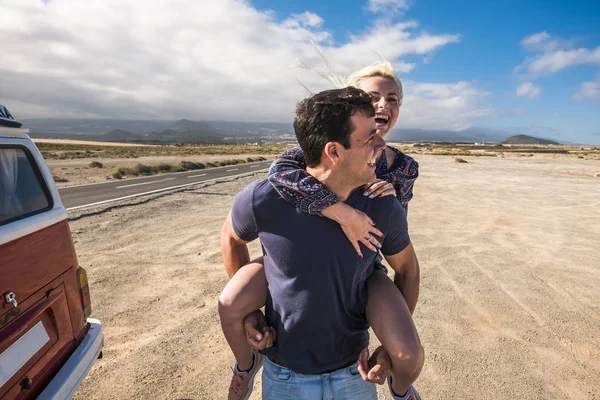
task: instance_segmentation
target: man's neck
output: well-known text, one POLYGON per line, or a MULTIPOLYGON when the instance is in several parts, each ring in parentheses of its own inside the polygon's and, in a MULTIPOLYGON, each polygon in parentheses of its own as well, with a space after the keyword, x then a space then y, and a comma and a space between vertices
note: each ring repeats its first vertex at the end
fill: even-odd
POLYGON ((308 167, 306 170, 308 174, 309 174, 318 180, 324 185, 326 189, 335 194, 341 201, 345 201, 350 195, 355 188, 349 186, 342 180, 338 179, 335 172, 330 169, 319 166, 314 168, 308 167))

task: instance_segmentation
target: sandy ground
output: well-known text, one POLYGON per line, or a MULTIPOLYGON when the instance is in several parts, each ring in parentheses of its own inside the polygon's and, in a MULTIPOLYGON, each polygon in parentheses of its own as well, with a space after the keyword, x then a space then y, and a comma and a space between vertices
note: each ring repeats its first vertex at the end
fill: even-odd
MULTIPOLYGON (((600 161, 521 158, 486 158, 464 157, 470 163, 456 164, 451 156, 420 156, 421 175, 416 184, 409 217, 410 233, 421 263, 421 295, 414 318, 426 351, 426 365, 415 385, 425 399, 600 399, 600 216, 600 161)), ((259 175, 139 201, 137 205, 122 205, 71 221, 80 263, 88 270, 92 293, 93 316, 104 321, 105 336, 104 358, 98 361, 73 398, 80 399, 225 399, 233 361, 220 330, 216 307, 217 295, 226 282, 219 247, 219 230, 237 192, 252 180, 265 175, 259 175)), ((260 398, 260 378, 252 398, 260 398)), ((258 254, 261 248, 253 242, 250 253, 258 254)), ((389 398, 384 387, 380 387, 380 399, 389 398)))

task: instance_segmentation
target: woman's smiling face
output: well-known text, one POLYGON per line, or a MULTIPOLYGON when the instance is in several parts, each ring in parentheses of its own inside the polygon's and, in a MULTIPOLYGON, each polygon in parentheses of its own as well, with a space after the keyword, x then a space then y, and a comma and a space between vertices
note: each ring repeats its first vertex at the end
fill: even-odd
POLYGON ((370 77, 359 80, 357 87, 371 95, 376 114, 375 117, 376 122, 377 134, 383 138, 389 133, 396 123, 399 113, 399 109, 402 102, 397 84, 391 79, 384 77, 370 77))

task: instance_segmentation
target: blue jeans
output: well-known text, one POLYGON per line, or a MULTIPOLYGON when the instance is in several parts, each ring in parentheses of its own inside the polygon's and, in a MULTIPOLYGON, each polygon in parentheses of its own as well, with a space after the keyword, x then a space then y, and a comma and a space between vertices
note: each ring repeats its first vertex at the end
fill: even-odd
POLYGON ((262 400, 353 400, 357 399, 366 400, 377 400, 377 391, 374 383, 363 381, 358 371, 357 364, 333 372, 316 375, 305 375, 294 372, 287 368, 275 364, 265 357, 262 378, 262 400))

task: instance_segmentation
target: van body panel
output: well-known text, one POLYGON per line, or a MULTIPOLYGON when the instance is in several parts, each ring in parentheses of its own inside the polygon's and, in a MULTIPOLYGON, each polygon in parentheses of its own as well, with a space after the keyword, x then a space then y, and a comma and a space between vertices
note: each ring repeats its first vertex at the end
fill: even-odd
POLYGON ((0 397, 7 395, 8 398, 20 398, 24 399, 35 398, 48 382, 76 345, 73 335, 73 330, 70 322, 68 305, 64 286, 61 277, 43 288, 48 290, 47 294, 42 292, 40 296, 35 296, 23 306, 29 308, 13 320, 0 332, 0 354, 2 354, 28 332, 41 323, 44 330, 48 337, 48 341, 33 355, 23 365, 0 389, 0 397), (23 389, 20 382, 27 377, 32 381, 31 389, 23 389), (31 302, 35 303, 30 306, 31 302))
MULTIPOLYGON (((72 244, 71 234, 66 220, 0 246, 0 275, 2 279, 0 283, 0 293, 13 292, 16 296, 17 303, 26 299, 48 283, 74 266, 77 261, 74 255, 72 244)), ((9 303, 2 301, 0 308, 0 316, 14 307, 9 303)))
POLYGON ((42 392, 54 399, 68 399, 87 374, 101 350, 103 343, 102 324, 96 320, 85 320, 84 301, 89 306, 89 287, 80 288, 77 276, 79 266, 66 214, 52 177, 39 150, 23 130, 0 128, 0 167, 4 184, 0 186, 0 206, 5 205, 0 220, 0 400, 27 400, 37 398, 42 392), (15 195, 21 208, 14 208, 15 195), (40 203, 44 196, 48 200, 40 203))

